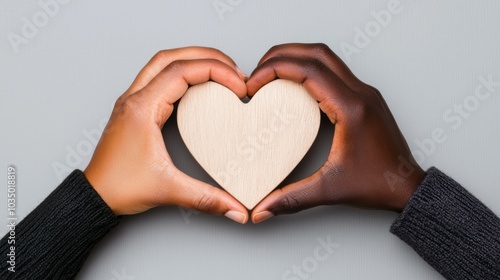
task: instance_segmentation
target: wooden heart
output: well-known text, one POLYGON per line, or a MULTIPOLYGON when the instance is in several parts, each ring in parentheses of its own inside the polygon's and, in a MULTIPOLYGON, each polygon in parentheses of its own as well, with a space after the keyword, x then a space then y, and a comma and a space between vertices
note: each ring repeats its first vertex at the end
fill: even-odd
POLYGON ((187 147, 196 160, 217 183, 249 209, 253 209, 255 205, 273 190, 297 165, 309 149, 317 135, 320 123, 320 113, 318 104, 307 92, 302 85, 286 80, 276 80, 261 88, 251 100, 245 104, 229 89, 215 82, 210 82, 190 87, 181 100, 178 107, 177 118, 180 134, 187 147))

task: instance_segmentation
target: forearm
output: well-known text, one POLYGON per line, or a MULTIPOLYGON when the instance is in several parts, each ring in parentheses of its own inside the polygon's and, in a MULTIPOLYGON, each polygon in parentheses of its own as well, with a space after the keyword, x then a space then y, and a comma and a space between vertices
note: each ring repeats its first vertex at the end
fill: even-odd
POLYGON ((447 279, 500 279, 500 219, 489 209, 459 184, 435 168, 427 170, 427 175, 424 180, 391 228, 391 232, 398 236, 410 246, 447 279))
POLYGON ((115 216, 109 208, 90 185, 81 171, 76 170, 57 188, 35 209, 22 221, 18 225, 15 230, 16 234, 15 244, 7 244, 7 234, 0 242, 0 252, 7 252, 10 246, 15 246, 15 272, 7 270, 10 265, 5 261, 6 254, 1 263, 0 279, 71 279, 75 277, 94 245, 105 236, 108 231, 119 223, 120 218, 115 216))

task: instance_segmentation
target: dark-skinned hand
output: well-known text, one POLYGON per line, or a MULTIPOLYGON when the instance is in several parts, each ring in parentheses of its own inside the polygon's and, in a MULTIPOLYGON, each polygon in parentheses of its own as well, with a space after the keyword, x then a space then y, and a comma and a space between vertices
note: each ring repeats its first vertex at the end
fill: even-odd
POLYGON ((343 204, 364 208, 388 210, 400 212, 425 176, 425 172, 415 162, 407 144, 382 96, 377 89, 360 81, 349 69, 337 55, 324 44, 286 44, 272 47, 263 57, 247 82, 248 95, 252 97, 262 86, 277 78, 291 80, 303 84, 312 97, 318 101, 320 109, 326 114, 335 127, 332 145, 327 160, 315 173, 304 179, 274 191, 256 206, 252 214, 252 222, 257 223, 276 215, 293 213, 316 206, 343 204))

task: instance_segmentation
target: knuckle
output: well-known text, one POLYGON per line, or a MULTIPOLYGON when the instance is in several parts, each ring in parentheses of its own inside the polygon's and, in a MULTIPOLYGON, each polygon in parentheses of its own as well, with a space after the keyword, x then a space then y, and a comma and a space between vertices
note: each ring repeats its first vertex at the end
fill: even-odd
POLYGON ((203 193, 201 197, 200 197, 195 205, 195 210, 199 211, 210 212, 215 212, 215 209, 216 211, 218 205, 217 201, 213 195, 209 193, 203 193))
POLYGON ((357 100, 351 104, 351 113, 353 118, 360 121, 366 121, 372 118, 375 114, 380 113, 380 111, 385 105, 383 98, 380 92, 375 88, 369 85, 365 85, 367 87, 360 92, 360 97, 355 99, 357 100))
POLYGON ((363 122, 370 118, 372 114, 371 104, 370 103, 365 101, 366 100, 356 100, 358 101, 352 103, 350 107, 350 115, 352 120, 356 122, 363 122))
POLYGON ((171 72, 182 72, 182 69, 185 67, 186 61, 182 60, 176 60, 172 62, 164 69, 164 71, 171 72))
POLYGON ((369 95, 378 97, 382 97, 382 96, 379 90, 376 88, 370 85, 366 84, 364 84, 365 88, 364 91, 369 95))
POLYGON ((331 52, 331 48, 330 50, 329 46, 324 43, 316 43, 311 45, 311 51, 320 57, 323 57, 329 55, 331 52))
POLYGON ((161 50, 157 52, 153 56, 152 60, 160 60, 166 58, 170 52, 169 50, 161 50))
POLYGON ((325 71, 329 71, 328 67, 318 59, 308 59, 305 63, 305 65, 304 65, 307 70, 306 71, 311 73, 314 75, 325 72, 325 71))
POLYGON ((287 50, 295 48, 297 44, 293 43, 283 43, 285 44, 280 44, 272 46, 266 53, 265 56, 266 57, 270 58, 275 57, 286 57, 287 50))
POLYGON ((267 53, 269 55, 273 55, 278 52, 282 49, 282 45, 275 45, 269 49, 267 53))
POLYGON ((144 107, 138 97, 134 95, 126 97, 123 101, 120 107, 116 108, 115 114, 117 114, 121 117, 134 118, 138 117, 142 114, 144 107))
POLYGON ((281 205, 281 208, 279 212, 282 212, 288 214, 296 213, 301 211, 305 209, 304 208, 299 199, 298 199, 292 194, 285 194, 281 199, 279 205, 281 205))
POLYGON ((128 96, 130 97, 124 98, 126 99, 122 102, 121 111, 127 112, 134 111, 139 107, 138 104, 137 98, 133 98, 133 96, 128 96))
POLYGON ((159 50, 151 59, 151 61, 156 62, 163 60, 168 57, 169 51, 167 50, 159 50))
POLYGON ((207 52, 211 54, 213 56, 219 56, 224 55, 223 52, 222 52, 218 49, 211 47, 207 47, 205 48, 207 52))
POLYGON ((195 46, 191 47, 187 47, 186 50, 189 50, 200 55, 203 54, 204 57, 209 58, 216 58, 227 57, 223 52, 218 49, 213 47, 208 47, 195 46))
POLYGON ((317 44, 312 44, 310 47, 310 51, 313 55, 318 61, 326 61, 331 60, 332 55, 335 56, 333 52, 329 47, 329 46, 323 43, 315 43, 317 44))
POLYGON ((285 61, 283 57, 279 56, 273 56, 268 59, 261 65, 258 67, 263 67, 261 66, 266 65, 266 67, 277 67, 275 66, 279 65, 285 61))
POLYGON ((115 112, 119 110, 123 105, 123 104, 127 98, 127 96, 123 95, 121 95, 115 102, 113 108, 113 112, 115 112))

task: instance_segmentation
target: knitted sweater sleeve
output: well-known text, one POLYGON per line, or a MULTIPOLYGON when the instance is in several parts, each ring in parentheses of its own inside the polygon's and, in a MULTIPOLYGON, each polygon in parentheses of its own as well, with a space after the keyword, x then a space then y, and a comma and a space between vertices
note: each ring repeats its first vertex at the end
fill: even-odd
POLYGON ((500 219, 489 209, 459 184, 436 168, 432 167, 428 171, 424 180, 412 197, 403 211, 391 227, 391 232, 407 243, 425 260, 447 279, 500 279, 500 219))
POLYGON ((82 171, 75 170, 35 209, 15 227, 15 243, 8 244, 11 231, 1 240, 0 247, 3 256, 0 265, 0 279, 73 279, 79 271, 94 245, 104 237, 108 231, 119 223, 121 217, 116 217, 112 211, 96 192, 86 179, 82 171), (8 270, 12 265, 7 262, 13 258, 5 255, 11 251, 11 246, 15 246, 15 269, 8 270))

